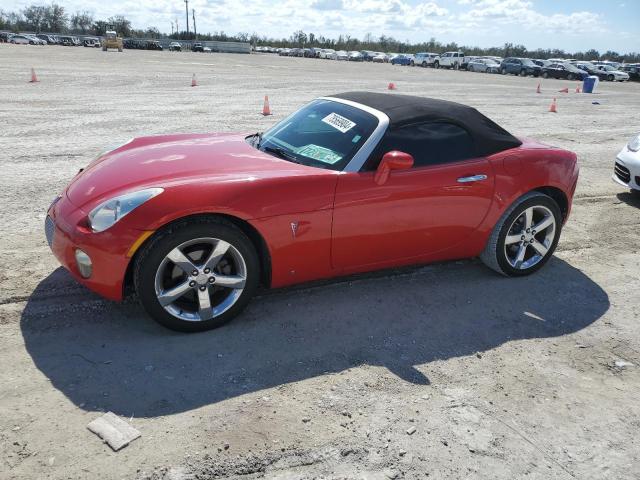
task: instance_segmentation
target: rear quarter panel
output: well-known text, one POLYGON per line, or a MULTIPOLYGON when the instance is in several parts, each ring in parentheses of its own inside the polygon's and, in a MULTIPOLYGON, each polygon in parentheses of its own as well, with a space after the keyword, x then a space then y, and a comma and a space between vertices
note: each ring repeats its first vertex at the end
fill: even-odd
POLYGON ((485 220, 478 230, 478 243, 472 247, 478 254, 483 250, 487 240, 495 225, 502 215, 518 198, 531 191, 548 187, 552 187, 561 191, 567 198, 568 208, 564 221, 568 218, 579 172, 576 153, 538 143, 528 139, 523 139, 523 143, 520 147, 512 149, 490 156, 489 161, 493 164, 495 175, 495 192, 492 206, 485 220))

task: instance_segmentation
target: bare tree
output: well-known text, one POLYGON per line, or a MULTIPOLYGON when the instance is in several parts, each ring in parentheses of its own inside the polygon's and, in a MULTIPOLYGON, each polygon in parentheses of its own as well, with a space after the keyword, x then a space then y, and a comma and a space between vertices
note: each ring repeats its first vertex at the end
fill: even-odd
POLYGON ((40 33, 45 21, 45 17, 47 14, 48 7, 33 5, 28 7, 23 10, 23 14, 27 28, 32 29, 37 33, 40 33))
POLYGON ((71 27, 74 31, 86 34, 90 29, 93 24, 94 20, 93 16, 90 12, 86 11, 78 11, 72 15, 70 19, 71 27))

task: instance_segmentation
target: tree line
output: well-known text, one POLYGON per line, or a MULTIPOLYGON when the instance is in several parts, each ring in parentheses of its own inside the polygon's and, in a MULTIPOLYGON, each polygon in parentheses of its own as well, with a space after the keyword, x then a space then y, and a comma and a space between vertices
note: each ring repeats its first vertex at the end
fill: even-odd
POLYGON ((231 36, 222 31, 196 35, 192 32, 178 31, 167 34, 154 27, 143 29, 134 29, 131 23, 126 17, 119 15, 110 17, 105 20, 95 19, 92 13, 84 10, 69 14, 63 6, 53 3, 49 5, 32 5, 16 12, 7 12, 0 9, 0 30, 23 31, 58 33, 70 33, 88 35, 103 35, 107 29, 114 29, 122 37, 169 38, 180 40, 208 40, 248 42, 255 46, 267 46, 287 48, 317 47, 339 50, 367 50, 400 53, 463 51, 468 55, 509 57, 550 58, 574 58, 580 60, 599 60, 624 61, 628 63, 640 62, 640 52, 620 53, 609 50, 602 52, 592 49, 586 51, 570 52, 560 49, 537 49, 531 50, 524 46, 507 43, 501 46, 485 48, 460 45, 454 42, 442 43, 431 37, 429 41, 414 43, 400 41, 391 36, 366 34, 362 40, 348 35, 340 35, 337 39, 296 30, 289 38, 272 38, 242 32, 231 36))

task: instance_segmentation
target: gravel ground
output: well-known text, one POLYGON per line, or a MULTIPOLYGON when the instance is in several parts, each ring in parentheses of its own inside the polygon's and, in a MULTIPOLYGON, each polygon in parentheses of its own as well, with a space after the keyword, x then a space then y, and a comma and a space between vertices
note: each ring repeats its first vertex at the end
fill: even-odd
POLYGON ((0 49, 0 170, 0 264, 0 479, 83 478, 183 479, 202 478, 338 479, 431 478, 632 479, 640 473, 640 354, 639 299, 640 201, 610 181, 615 154, 640 126, 640 85, 601 83, 597 96, 553 93, 574 83, 548 79, 536 95, 538 79, 281 57, 131 51, 102 53, 99 49, 2 45, 0 49), (106 146, 144 133, 262 130, 314 97, 349 90, 384 91, 390 81, 402 92, 469 103, 519 136, 530 136, 577 152, 582 168, 573 211, 554 259, 539 274, 523 279, 502 279, 474 260, 428 266, 267 293, 256 299, 242 316, 224 329, 195 335, 179 335, 155 325, 132 300, 117 304, 102 300, 71 280, 49 252, 42 232, 46 207, 75 173, 106 146), (142 432, 142 437, 115 454, 85 427, 105 410, 115 412, 142 432), (264 94, 269 94, 274 117, 259 116, 264 94), (547 112, 552 96, 558 96, 558 114, 547 112), (28 84, 30 66, 35 68, 41 82, 28 84), (200 86, 189 87, 194 72, 200 86))

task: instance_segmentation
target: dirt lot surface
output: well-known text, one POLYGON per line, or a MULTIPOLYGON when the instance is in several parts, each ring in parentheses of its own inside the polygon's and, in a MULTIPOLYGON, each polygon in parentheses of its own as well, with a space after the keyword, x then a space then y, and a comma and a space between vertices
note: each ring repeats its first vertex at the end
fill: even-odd
POLYGON ((336 479, 432 478, 631 479, 640 476, 640 201, 610 180, 615 154, 640 127, 640 85, 601 83, 597 96, 553 93, 574 83, 549 79, 536 96, 537 79, 414 68, 278 57, 131 51, 102 53, 99 49, 14 46, 0 45, 0 202, 0 343, 0 478, 201 479, 205 478, 336 479), (539 274, 523 279, 503 279, 474 260, 437 265, 270 293, 257 298, 243 315, 226 328, 202 334, 180 335, 158 327, 133 300, 117 304, 102 300, 74 282, 50 254, 43 233, 44 211, 73 175, 105 147, 137 135, 171 132, 260 131, 314 97, 349 90, 385 91, 389 81, 397 84, 397 92, 437 97, 473 105, 518 136, 528 136, 575 151, 582 167, 573 213, 554 259, 539 274), (142 437, 116 454, 85 427, 103 411, 112 411, 141 431, 142 437), (260 116, 263 95, 269 94, 274 117, 260 116), (558 96, 558 114, 547 112, 553 95, 558 96), (34 67, 41 82, 29 84, 29 68, 34 67), (189 87, 193 72, 201 85, 189 87))

